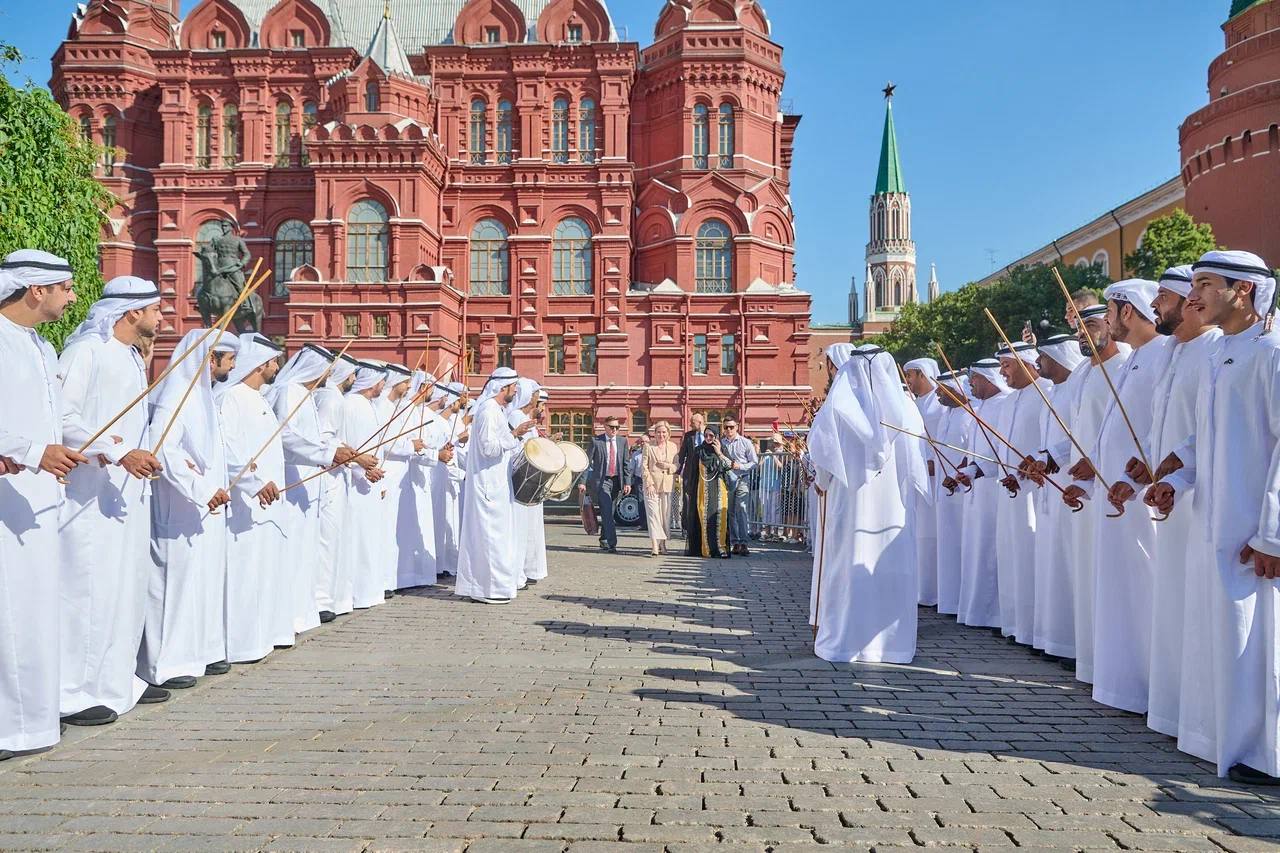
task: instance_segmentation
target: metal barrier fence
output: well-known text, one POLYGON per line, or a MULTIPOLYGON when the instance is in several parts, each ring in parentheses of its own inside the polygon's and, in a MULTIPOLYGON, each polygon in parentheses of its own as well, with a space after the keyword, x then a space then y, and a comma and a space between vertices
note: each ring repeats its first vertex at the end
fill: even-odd
POLYGON ((808 535, 808 488, 802 463, 794 454, 770 451, 760 454, 760 463, 753 472, 750 479, 749 526, 753 537, 771 541, 805 542, 808 535))

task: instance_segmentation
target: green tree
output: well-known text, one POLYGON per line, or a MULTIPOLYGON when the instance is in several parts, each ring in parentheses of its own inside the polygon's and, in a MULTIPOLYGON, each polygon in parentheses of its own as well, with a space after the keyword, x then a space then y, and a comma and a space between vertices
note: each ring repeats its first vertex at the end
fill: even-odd
POLYGON ((1207 223, 1198 223, 1180 207, 1167 215, 1153 220, 1149 223, 1141 245, 1134 253, 1125 257, 1125 267, 1135 277, 1155 281, 1169 267, 1193 263, 1207 252, 1218 248, 1211 226, 1207 223))
MULTIPOLYGON (((907 304, 889 330, 873 340, 901 360, 924 356, 939 358, 934 344, 940 344, 953 365, 959 368, 994 353, 1000 341, 998 334, 986 318, 983 309, 988 307, 1007 334, 1015 341, 1020 338, 1024 323, 1030 322, 1041 339, 1050 330, 1065 330, 1065 301, 1048 265, 1014 267, 1006 276, 987 286, 970 283, 928 304, 907 304)), ((1098 266, 1058 268, 1070 292, 1083 288, 1098 290, 1110 282, 1098 266)))
MULTIPOLYGON (((69 259, 72 268, 78 297, 60 321, 41 327, 40 332, 57 347, 83 318, 89 305, 100 296, 103 283, 98 269, 98 240, 112 197, 93 176, 99 150, 83 139, 71 118, 59 107, 48 91, 29 82, 20 89, 0 75, 0 256, 21 248, 41 249, 69 259)), ((12 47, 0 44, 0 61, 12 61, 18 54, 12 47)))

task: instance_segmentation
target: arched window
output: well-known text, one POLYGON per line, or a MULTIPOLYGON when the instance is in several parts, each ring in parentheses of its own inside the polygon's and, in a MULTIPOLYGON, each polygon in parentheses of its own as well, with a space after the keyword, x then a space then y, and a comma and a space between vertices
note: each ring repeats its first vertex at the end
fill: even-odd
POLYGON ((566 98, 558 97, 553 102, 551 143, 552 151, 552 160, 556 163, 568 163, 569 133, 569 103, 566 98))
POLYGON ((725 103, 720 106, 718 127, 719 135, 719 164, 721 169, 729 169, 734 167, 735 141, 735 118, 732 104, 725 103))
POLYGON ((888 306, 888 297, 886 284, 881 273, 878 270, 875 276, 875 292, 876 296, 875 301, 877 310, 882 310, 888 306))
POLYGON ((292 160, 290 148, 292 139, 291 122, 292 104, 287 100, 282 99, 277 103, 275 113, 275 132, 274 136, 275 156, 275 162, 277 166, 289 166, 292 160))
POLYGON ((903 283, 899 280, 895 280, 893 287, 894 297, 894 305, 900 307, 903 303, 903 283))
POLYGON ((508 164, 512 162, 515 149, 513 124, 514 112, 512 103, 508 100, 501 100, 498 105, 497 130, 495 146, 497 163, 508 164))
POLYGON ((487 160, 487 102, 480 98, 472 99, 470 110, 469 146, 470 156, 471 164, 484 165, 487 160))
POLYGON ((104 117, 102 124, 103 164, 104 174, 109 175, 113 174, 117 155, 116 149, 117 141, 117 126, 116 119, 113 114, 109 114, 104 117))
POLYGON ((204 265, 199 257, 209 246, 213 239, 222 235, 222 219, 213 219, 203 223, 197 230, 194 263, 194 285, 193 295, 201 288, 204 278, 204 265))
POLYGON ((588 295, 592 293, 593 273, 591 231, 587 223, 578 218, 566 218, 559 223, 554 232, 553 255, 553 295, 588 295))
POLYGON ((300 143, 300 155, 299 159, 301 165, 309 165, 310 161, 305 141, 307 135, 318 123, 318 112, 316 104, 310 101, 306 101, 303 106, 302 139, 300 143))
POLYGON ((226 104, 223 109, 223 129, 222 150, 223 166, 232 167, 240 162, 242 148, 241 144, 242 140, 241 123, 238 108, 235 104, 226 104))
POLYGON ((347 277, 350 282, 369 283, 385 281, 388 275, 389 233, 388 217, 385 208, 376 201, 366 199, 355 204, 350 210, 347 231, 347 277))
POLYGON ((369 113, 377 113, 380 109, 380 95, 378 86, 376 81, 371 81, 366 82, 365 93, 365 111, 369 113))
POLYGON ((275 296, 288 296, 288 291, 285 285, 294 269, 305 264, 312 264, 314 257, 314 244, 312 232, 308 224, 300 220, 288 220, 277 228, 274 241, 274 269, 275 296))
POLYGON ((580 102, 579 113, 579 127, 578 146, 581 163, 594 163, 596 159, 597 138, 596 107, 594 100, 586 97, 580 102))
POLYGON ((1074 266, 1079 269, 1087 269, 1090 265, 1088 259, 1081 257, 1075 262, 1074 266))
POLYGON ((208 103, 201 103, 197 110, 197 118, 195 132, 195 164, 197 168, 207 169, 212 167, 213 112, 212 108, 208 103))
POLYGON ((700 293, 729 293, 733 291, 732 272, 732 248, 731 231, 725 223, 719 220, 713 219, 701 224, 696 236, 695 259, 695 290, 700 293))
POLYGON ((1105 250, 1100 250, 1093 255, 1092 265, 1097 266, 1103 274, 1109 276, 1109 253, 1105 250))
POLYGON ((472 295, 510 295, 508 231, 498 220, 489 218, 479 221, 470 234, 470 286, 472 295))
POLYGON ((86 142, 93 143, 92 132, 92 120, 89 113, 83 113, 79 119, 79 128, 82 139, 86 142))
POLYGON ((705 104, 696 104, 693 111, 693 157, 695 169, 708 169, 709 141, 709 110, 705 104))

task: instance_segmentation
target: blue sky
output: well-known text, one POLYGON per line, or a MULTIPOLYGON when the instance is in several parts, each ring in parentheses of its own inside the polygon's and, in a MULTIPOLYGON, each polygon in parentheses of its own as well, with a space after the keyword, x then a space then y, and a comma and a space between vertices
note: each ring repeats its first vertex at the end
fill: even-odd
MULTIPOLYGON (((877 0, 763 0, 784 53, 787 98, 802 116, 793 168, 792 195, 797 215, 797 285, 814 294, 815 322, 843 322, 850 276, 863 277, 868 197, 874 186, 884 110, 880 91, 890 78, 899 85, 894 111, 906 182, 912 198, 921 287, 933 261, 945 290, 982 277, 994 267, 1008 262, 1172 177, 1179 169, 1177 126, 1188 113, 1206 102, 1206 66, 1223 49, 1222 26, 1230 0, 877 0)), ((40 3, 0 0, 0 41, 15 43, 29 59, 13 76, 47 82, 51 56, 64 36, 74 4, 69 0, 40 3)), ((616 24, 630 39, 647 45, 664 0, 607 0, 616 24)))

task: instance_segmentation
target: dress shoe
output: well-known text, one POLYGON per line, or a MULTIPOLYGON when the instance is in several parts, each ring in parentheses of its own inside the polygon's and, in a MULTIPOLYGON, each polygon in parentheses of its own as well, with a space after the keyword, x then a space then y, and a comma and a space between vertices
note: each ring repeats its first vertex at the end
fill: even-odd
POLYGON ((62 717, 62 721, 69 725, 80 726, 96 726, 114 723, 118 718, 116 712, 104 706, 94 706, 80 712, 62 717))
POLYGON ((319 613, 319 620, 322 624, 326 624, 335 620, 337 615, 334 612, 326 610, 319 613))
POLYGON ((139 699, 137 704, 158 704, 167 701, 171 698, 171 692, 152 685, 148 685, 139 699))
POLYGON ((207 664, 205 672, 206 675, 222 675, 228 673, 231 669, 231 665, 228 661, 224 660, 215 663, 207 664))
POLYGON ((616 546, 609 546, 606 551, 611 554, 617 554, 618 550, 616 546))
POLYGON ((384 600, 389 600, 395 596, 395 592, 391 590, 384 590, 384 600))
POLYGON ((529 582, 527 580, 521 584, 517 587, 517 591, 524 591, 527 587, 529 582))
POLYGON ((750 556, 750 550, 746 544, 739 546, 739 555, 744 556, 750 556))
POLYGON ((478 603, 497 605, 508 604, 513 600, 508 598, 493 598, 473 597, 472 600, 478 603))
POLYGON ((197 680, 195 676, 177 676, 164 682, 159 686, 165 689, 171 690, 176 689, 187 689, 193 687, 197 680))
POLYGON ((0 762, 5 761, 14 757, 14 753, 10 751, 6 750, 0 750, 0 762))
POLYGON ((1280 786, 1280 777, 1271 776, 1242 763, 1238 763, 1229 769, 1228 776, 1231 780, 1241 784, 1253 786, 1280 786))
POLYGON ((527 580, 527 585, 536 585, 539 581, 540 580, 536 579, 531 578, 527 580))

